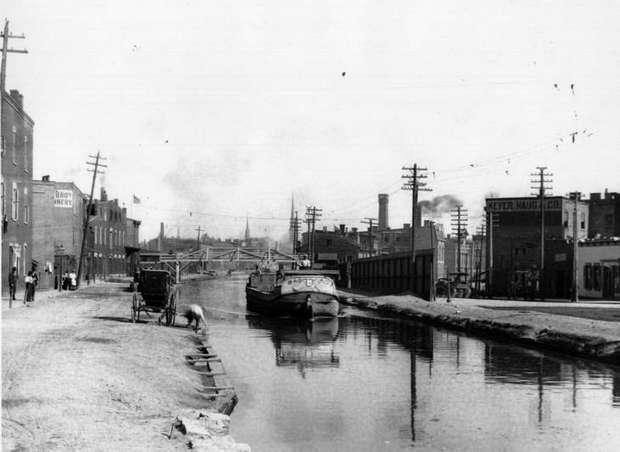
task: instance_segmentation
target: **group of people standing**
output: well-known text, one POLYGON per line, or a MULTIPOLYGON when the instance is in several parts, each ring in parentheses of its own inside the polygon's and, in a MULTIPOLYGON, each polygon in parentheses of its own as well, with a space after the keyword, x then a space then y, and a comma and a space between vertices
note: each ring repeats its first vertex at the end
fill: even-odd
MULTIPOLYGON (((38 275, 35 268, 33 267, 24 278, 25 288, 23 303, 29 305, 34 302, 36 287, 38 283, 38 275)), ((15 299, 18 278, 17 267, 12 267, 8 280, 9 290, 9 307, 12 307, 13 302, 15 299)))

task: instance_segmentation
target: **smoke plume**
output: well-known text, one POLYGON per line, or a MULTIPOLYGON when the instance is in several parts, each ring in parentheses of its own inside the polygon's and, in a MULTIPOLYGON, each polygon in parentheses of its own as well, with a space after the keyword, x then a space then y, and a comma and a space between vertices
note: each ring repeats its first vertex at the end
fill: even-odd
POLYGON ((463 203, 455 196, 448 194, 435 197, 431 200, 420 201, 419 204, 423 214, 429 215, 432 217, 439 217, 447 213, 452 209, 463 203))

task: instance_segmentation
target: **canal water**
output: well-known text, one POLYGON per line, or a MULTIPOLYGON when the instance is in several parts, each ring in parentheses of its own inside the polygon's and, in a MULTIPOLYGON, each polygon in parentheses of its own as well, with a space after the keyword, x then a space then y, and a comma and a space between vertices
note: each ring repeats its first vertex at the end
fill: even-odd
POLYGON ((473 337, 414 322, 384 318, 345 306, 343 317, 313 322, 300 322, 289 319, 272 319, 246 312, 244 280, 238 279, 195 282, 182 286, 182 302, 199 301, 206 310, 209 327, 209 338, 223 362, 239 397, 239 402, 232 415, 232 435, 237 441, 249 443, 254 451, 368 451, 391 450, 620 450, 620 374, 617 369, 597 363, 473 337))

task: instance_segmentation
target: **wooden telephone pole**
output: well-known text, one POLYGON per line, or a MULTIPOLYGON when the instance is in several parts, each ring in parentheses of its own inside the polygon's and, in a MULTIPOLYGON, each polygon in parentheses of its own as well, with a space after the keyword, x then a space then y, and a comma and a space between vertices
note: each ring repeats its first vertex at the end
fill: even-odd
POLYGON ((581 192, 570 192, 570 199, 574 201, 573 212, 573 258, 572 293, 572 302, 579 302, 578 272, 578 244, 579 240, 578 227, 578 204, 581 198, 581 192))
POLYGON ((539 196, 540 210, 540 253, 539 276, 539 288, 541 300, 544 300, 545 296, 545 217, 545 205, 544 201, 547 191, 551 190, 551 186, 545 185, 552 182, 552 179, 546 179, 554 174, 545 172, 548 167, 537 167, 538 172, 530 174, 533 178, 531 181, 532 184, 538 184, 531 186, 532 190, 537 190, 531 194, 539 196))
MULTIPOLYGON (((25 35, 14 35, 9 32, 9 21, 5 20, 4 28, 0 36, 2 38, 2 42, 0 72, 0 118, 4 117, 2 97, 4 96, 6 83, 6 73, 7 57, 8 53, 20 53, 25 54, 29 52, 24 49, 14 49, 8 47, 9 39, 25 39, 25 35)), ((5 133, 1 130, 2 122, 0 119, 0 137, 5 137, 5 133)), ((2 152, 4 152, 5 143, 4 142, 0 144, 2 152)))
POLYGON ((411 281, 411 290, 415 292, 416 286, 416 265, 415 251, 416 253, 415 240, 416 211, 418 202, 418 191, 433 191, 429 188, 425 188, 427 184, 419 181, 422 179, 426 179, 428 176, 424 172, 428 171, 428 169, 418 167, 416 162, 412 167, 402 167, 402 170, 406 172, 400 177, 406 180, 401 189, 412 192, 411 221, 410 241, 411 263, 410 275, 411 281))
POLYGON ((373 232, 373 225, 377 225, 377 219, 368 217, 360 221, 363 224, 368 224, 369 244, 369 256, 372 257, 374 253, 373 232))
POLYGON ((316 259, 315 252, 315 230, 316 222, 322 215, 322 209, 319 209, 314 206, 310 207, 307 207, 306 216, 308 224, 309 234, 309 250, 311 254, 311 262, 314 263, 316 259))
POLYGON ((93 173, 90 195, 86 213, 85 216, 82 234, 82 240, 78 266, 77 283, 77 287, 79 288, 82 273, 84 252, 86 243, 88 226, 92 210, 95 182, 98 174, 105 174, 99 168, 107 168, 107 165, 100 164, 100 160, 105 160, 107 159, 101 156, 99 150, 95 156, 89 154, 89 158, 94 159, 94 162, 89 160, 86 164, 93 167, 86 170, 93 173))
MULTIPOLYGON (((463 209, 461 205, 459 205, 454 209, 452 209, 451 214, 451 224, 453 232, 457 235, 457 257, 456 261, 457 267, 457 273, 461 273, 462 266, 461 263, 461 252, 462 240, 466 234, 466 230, 468 218, 468 213, 467 209, 463 209)), ((460 279, 460 275, 458 275, 459 281, 460 279)))

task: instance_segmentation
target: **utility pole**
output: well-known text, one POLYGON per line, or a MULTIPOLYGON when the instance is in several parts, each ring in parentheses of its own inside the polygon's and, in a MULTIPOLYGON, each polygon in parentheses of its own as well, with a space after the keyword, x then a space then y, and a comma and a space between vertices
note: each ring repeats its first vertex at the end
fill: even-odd
MULTIPOLYGON (((461 205, 458 205, 457 207, 451 210, 451 223, 453 232, 457 235, 457 273, 461 274, 461 251, 462 239, 466 233, 466 229, 468 218, 468 213, 467 209, 463 209, 461 205)), ((457 276, 460 278, 460 275, 457 276)))
POLYGON ((372 257, 374 253, 373 238, 373 224, 375 224, 376 226, 377 219, 367 217, 360 222, 363 224, 368 224, 369 246, 369 256, 372 257))
POLYGON ((486 224, 481 224, 477 229, 478 243, 479 241, 476 251, 475 259, 476 259, 475 283, 475 287, 477 294, 476 296, 479 297, 480 292, 481 288, 482 264, 482 253, 483 247, 486 247, 486 224))
POLYGON ((429 274, 430 279, 429 290, 429 301, 432 302, 436 300, 436 287, 435 276, 438 272, 437 263, 436 242, 436 230, 434 221, 430 221, 430 244, 433 256, 429 274))
POLYGON ((544 300, 545 296, 545 252, 545 210, 544 201, 546 192, 552 187, 545 185, 552 182, 552 179, 546 179, 554 174, 545 172, 548 167, 537 167, 538 173, 530 173, 533 178, 530 183, 538 185, 532 186, 532 190, 536 190, 538 191, 531 194, 539 196, 540 210, 540 253, 539 276, 539 287, 541 300, 544 300))
POLYGON ((298 217, 298 211, 295 211, 293 220, 292 218, 291 220, 292 236, 292 246, 293 254, 297 254, 297 243, 299 235, 300 225, 300 221, 298 217))
MULTIPOLYGON (((3 31, 0 35, 2 38, 2 42, 0 72, 0 118, 3 118, 3 104, 2 99, 5 93, 6 77, 6 71, 7 53, 19 53, 26 54, 29 52, 24 49, 18 49, 8 48, 9 39, 25 39, 25 35, 14 35, 9 32, 9 21, 5 19, 5 23, 3 31)), ((4 131, 1 130, 2 124, 1 126, 2 121, 0 119, 0 137, 5 137, 4 131)), ((1 143, 2 149, 2 153, 4 151, 5 142, 1 143)))
POLYGON ((412 192, 411 222, 410 241, 411 263, 410 275, 411 281, 411 290, 415 291, 416 281, 415 234, 416 216, 416 212, 418 200, 418 191, 433 191, 429 188, 425 188, 427 183, 419 181, 422 179, 426 179, 428 176, 424 172, 428 171, 428 169, 418 167, 416 162, 412 167, 402 167, 402 170, 406 172, 400 177, 406 180, 401 189, 412 192))
POLYGON ((94 167, 86 170, 93 173, 90 195, 84 222, 80 255, 79 259, 77 279, 77 287, 79 287, 81 280, 84 253, 87 237, 87 233, 90 216, 91 215, 95 184, 97 175, 105 173, 99 169, 102 168, 107 168, 107 165, 101 164, 99 160, 105 160, 107 159, 101 156, 99 150, 95 156, 89 155, 89 159, 94 159, 94 162, 90 160, 85 163, 89 166, 94 167))
POLYGON ((311 261, 314 265, 315 259, 315 228, 317 219, 321 219, 320 218, 322 214, 322 209, 318 209, 314 206, 308 207, 306 213, 309 229, 311 247, 310 246, 311 254, 311 261), (311 224, 311 231, 310 229, 311 224))
POLYGON ((578 203, 581 198, 581 192, 570 192, 570 199, 572 199, 574 203, 573 212, 573 260, 572 262, 573 266, 572 289, 573 293, 571 302, 579 302, 579 297, 578 290, 579 292, 578 281, 578 243, 579 239, 578 232, 578 203))

